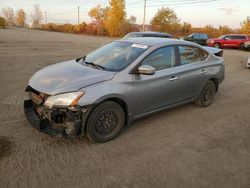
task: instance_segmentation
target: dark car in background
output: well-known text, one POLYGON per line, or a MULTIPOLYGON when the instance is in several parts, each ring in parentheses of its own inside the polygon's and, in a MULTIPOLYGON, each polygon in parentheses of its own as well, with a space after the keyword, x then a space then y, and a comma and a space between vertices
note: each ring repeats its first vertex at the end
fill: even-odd
POLYGON ((132 38, 115 41, 104 46, 81 58, 51 65, 35 73, 29 81, 26 91, 29 97, 24 102, 24 109, 26 117, 32 126, 50 135, 60 135, 68 137, 77 136, 86 134, 91 139, 98 142, 103 142, 108 141, 118 136, 125 124, 128 124, 134 120, 141 118, 162 110, 171 108, 186 103, 193 102, 202 107, 206 107, 211 104, 219 87, 224 78, 224 59, 213 54, 219 50, 218 49, 203 47, 197 44, 185 41, 173 39, 145 37, 132 38))
POLYGON ((129 33, 122 38, 125 39, 130 38, 143 37, 152 37, 167 38, 172 38, 174 37, 170 34, 158 32, 131 32, 129 33))
POLYGON ((219 48, 233 48, 242 49, 244 48, 244 44, 246 41, 250 41, 250 39, 247 35, 241 34, 227 34, 229 35, 225 35, 218 37, 220 38, 212 38, 207 40, 207 46, 219 48))
POLYGON ((179 38, 187 41, 190 41, 201 45, 206 46, 206 42, 208 38, 209 40, 209 38, 208 34, 200 33, 192 33, 194 34, 190 34, 189 36, 179 38))

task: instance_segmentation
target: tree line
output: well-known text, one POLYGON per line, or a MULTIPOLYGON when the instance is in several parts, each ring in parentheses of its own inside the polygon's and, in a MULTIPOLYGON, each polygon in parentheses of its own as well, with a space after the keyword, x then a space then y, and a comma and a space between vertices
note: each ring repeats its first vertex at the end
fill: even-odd
MULTIPOLYGON (((39 5, 35 5, 32 14, 30 15, 32 22, 32 27, 51 31, 63 32, 98 35, 110 36, 117 37, 123 36, 129 32, 138 31, 142 31, 142 25, 136 24, 136 17, 134 16, 127 17, 125 6, 125 0, 110 0, 108 6, 104 7, 98 5, 90 9, 88 13, 92 20, 90 23, 83 22, 79 24, 57 24, 53 23, 43 24, 42 25, 43 17, 42 11, 39 5)), ((147 30, 169 33, 176 37, 183 36, 187 35, 194 32, 207 33, 211 37, 217 37, 224 34, 235 33, 242 33, 250 35, 250 16, 245 19, 241 24, 241 28, 238 30, 234 30, 227 26, 220 26, 217 28, 213 27, 213 25, 209 24, 204 27, 200 28, 195 28, 189 23, 181 21, 176 14, 173 9, 166 7, 159 8, 151 20, 149 25, 146 26, 147 30)), ((5 27, 5 24, 12 26, 18 26, 23 27, 27 26, 26 21, 27 15, 23 9, 18 10, 15 15, 13 9, 9 7, 3 9, 4 18, 0 17, 0 26, 5 27)))
MULTIPOLYGON (((8 8, 3 8, 2 12, 4 17, 0 17, 0 27, 6 28, 5 27, 7 26, 14 26, 25 27, 29 27, 27 24, 26 19, 27 21, 27 15, 24 10, 25 9, 19 9, 15 14, 13 9, 10 7, 6 7, 8 8)), ((42 11, 40 7, 40 5, 36 4, 32 7, 34 7, 34 9, 30 16, 32 21, 33 28, 40 27, 43 17, 42 11)))

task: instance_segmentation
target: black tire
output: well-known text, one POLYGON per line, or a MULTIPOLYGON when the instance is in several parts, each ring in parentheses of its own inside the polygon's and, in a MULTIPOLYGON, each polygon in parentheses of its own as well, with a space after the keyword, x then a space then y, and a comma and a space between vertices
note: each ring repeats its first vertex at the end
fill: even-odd
POLYGON ((214 46, 216 48, 221 48, 221 45, 219 43, 215 43, 214 46))
POLYGON ((197 97, 196 104, 201 107, 206 107, 210 105, 213 101, 216 91, 216 87, 214 82, 210 80, 205 84, 205 85, 201 91, 198 98, 197 97))
POLYGON ((240 50, 244 50, 244 44, 240 44, 238 49, 240 50))
POLYGON ((115 102, 111 101, 106 101, 104 102, 99 104, 91 113, 87 121, 86 129, 88 137, 92 140, 98 142, 104 142, 109 141, 113 139, 118 136, 122 129, 124 125, 125 121, 125 114, 123 109, 120 105, 115 102))

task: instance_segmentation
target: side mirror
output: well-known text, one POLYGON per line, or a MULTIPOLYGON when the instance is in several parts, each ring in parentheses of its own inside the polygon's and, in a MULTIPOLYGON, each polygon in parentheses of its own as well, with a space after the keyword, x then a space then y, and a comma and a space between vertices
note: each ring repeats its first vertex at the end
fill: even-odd
POLYGON ((142 65, 138 68, 137 73, 140 74, 147 75, 151 75, 155 74, 155 68, 149 65, 142 65))
POLYGON ((225 36, 224 40, 228 40, 230 38, 226 37, 225 36))

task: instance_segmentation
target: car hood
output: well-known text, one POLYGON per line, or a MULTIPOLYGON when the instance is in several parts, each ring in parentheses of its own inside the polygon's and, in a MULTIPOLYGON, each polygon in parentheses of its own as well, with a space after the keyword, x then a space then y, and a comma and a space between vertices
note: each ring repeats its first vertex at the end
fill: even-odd
POLYGON ((74 59, 70 61, 68 61, 51 65, 42 69, 34 74, 29 81, 29 85, 34 89, 40 92, 45 93, 51 95, 67 92, 71 92, 76 91, 84 87, 97 83, 109 80, 113 78, 116 72, 111 72, 100 70, 77 63, 74 59))

